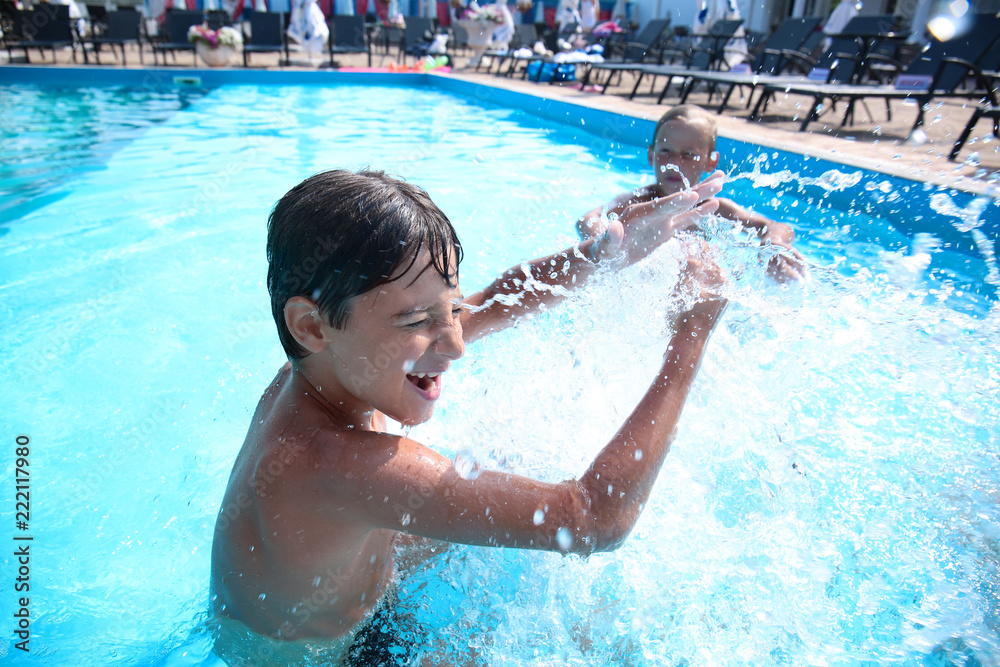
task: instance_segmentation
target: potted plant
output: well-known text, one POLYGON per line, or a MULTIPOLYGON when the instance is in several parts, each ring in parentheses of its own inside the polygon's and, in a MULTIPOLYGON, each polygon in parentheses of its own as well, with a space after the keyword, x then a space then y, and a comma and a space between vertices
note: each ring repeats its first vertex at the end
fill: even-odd
POLYGON ((192 26, 187 33, 188 41, 194 45, 199 56, 207 65, 214 67, 222 66, 228 64, 238 49, 242 47, 243 41, 241 33, 230 26, 224 26, 215 31, 205 24, 192 26))
POLYGON ((470 5, 460 12, 460 18, 456 21, 468 34, 468 46, 473 52, 473 56, 470 60, 469 66, 477 65, 483 54, 491 43, 491 35, 496 28, 504 23, 504 13, 494 4, 479 6, 474 0, 470 5))

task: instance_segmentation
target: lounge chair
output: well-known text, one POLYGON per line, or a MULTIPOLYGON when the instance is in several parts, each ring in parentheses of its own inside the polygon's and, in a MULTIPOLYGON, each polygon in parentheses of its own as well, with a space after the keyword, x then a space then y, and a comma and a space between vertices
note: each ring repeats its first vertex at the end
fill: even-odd
POLYGON ((606 62, 620 62, 624 63, 643 62, 649 62, 651 57, 655 57, 654 62, 660 62, 657 52, 663 33, 670 27, 671 18, 665 19, 655 19, 648 22, 633 40, 618 42, 614 43, 614 53, 605 53, 606 62))
POLYGON ((400 44, 399 55, 405 65, 407 55, 422 57, 426 55, 426 47, 420 47, 422 43, 430 44, 426 36, 429 32, 433 36, 433 19, 424 17, 409 16, 404 18, 405 26, 400 44))
MULTIPOLYGON (((590 63, 583 77, 585 83, 589 81, 592 68, 607 69, 609 65, 651 62, 662 63, 659 48, 663 33, 669 28, 671 19, 655 19, 648 22, 634 40, 613 43, 613 48, 605 52, 605 59, 603 63, 590 63)), ((608 85, 615 72, 621 76, 621 70, 612 69, 606 82, 608 85)))
MULTIPOLYGON (((29 49, 38 49, 43 56, 46 49, 52 52, 53 63, 56 63, 56 51, 67 47, 72 49, 73 61, 77 62, 76 50, 77 38, 74 20, 69 17, 69 7, 65 5, 58 5, 40 2, 37 9, 17 11, 14 18, 15 34, 13 39, 5 39, 9 59, 12 59, 12 50, 20 50, 24 52, 25 62, 30 63, 29 49)), ((83 48, 84 62, 88 63, 86 51, 83 48)))
MULTIPOLYGON (((972 26, 966 34, 944 43, 934 37, 910 64, 900 72, 892 85, 868 85, 853 83, 766 84, 750 119, 759 117, 758 109, 773 95, 783 93, 809 96, 814 99, 799 128, 803 132, 813 120, 818 120, 824 100, 847 102, 841 126, 853 121, 855 103, 860 100, 879 98, 885 100, 888 115, 891 120, 891 100, 912 99, 916 101, 917 115, 911 134, 922 126, 926 109, 932 99, 946 97, 983 98, 989 85, 983 76, 982 69, 996 69, 1000 62, 979 62, 990 51, 1000 32, 1000 17, 992 14, 980 14, 973 17, 972 26), (963 89, 962 84, 970 77, 976 78, 978 85, 970 89, 963 89)), ((993 50, 993 58, 1000 56, 993 50)))
POLYGON ((644 77, 648 75, 653 77, 652 91, 657 76, 668 76, 667 85, 660 97, 661 100, 670 85, 672 78, 676 76, 686 76, 689 72, 719 69, 724 61, 726 44, 733 38, 742 25, 742 19, 723 19, 715 22, 706 35, 700 37, 697 43, 692 46, 690 60, 684 65, 664 65, 644 63, 593 63, 584 80, 585 86, 589 81, 591 71, 607 71, 608 75, 602 93, 607 87, 615 73, 628 72, 637 75, 635 84, 628 98, 634 98, 644 77))
POLYGON ((366 53, 368 66, 372 66, 372 56, 370 44, 366 35, 363 15, 335 15, 328 23, 330 29, 329 50, 329 59, 330 67, 335 67, 334 57, 338 54, 353 53, 366 53))
POLYGON ((90 36, 94 37, 103 34, 107 28, 107 18, 108 10, 106 6, 102 4, 86 4, 85 6, 87 17, 87 22, 90 27, 90 36))
POLYGON ((188 30, 195 25, 201 25, 205 19, 202 11, 170 10, 166 13, 164 23, 164 41, 153 42, 152 47, 155 63, 157 59, 157 54, 162 54, 163 64, 166 65, 166 57, 169 52, 176 62, 176 51, 186 51, 192 53, 193 65, 197 64, 196 47, 187 40, 188 30))
POLYGON ((468 41, 468 33, 465 28, 454 21, 450 27, 451 38, 450 43, 455 50, 462 50, 463 52, 469 50, 468 41))
POLYGON ((710 89, 710 99, 717 85, 729 85, 718 108, 719 114, 724 110, 733 91, 738 87, 747 86, 754 87, 759 79, 760 75, 779 75, 796 56, 803 45, 815 32, 822 20, 820 17, 789 18, 781 23, 771 36, 764 41, 746 71, 732 71, 724 72, 714 71, 690 72, 681 92, 680 103, 683 104, 699 82, 709 83, 710 89))
MULTIPOLYGON (((768 63, 764 62, 764 71, 754 72, 711 72, 691 74, 711 83, 732 83, 718 109, 720 113, 726 107, 730 95, 737 86, 750 88, 751 93, 747 100, 747 108, 751 104, 753 91, 759 86, 771 85, 775 86, 800 84, 807 85, 822 83, 856 83, 865 72, 872 53, 882 50, 902 38, 893 31, 899 26, 899 18, 893 15, 866 15, 852 17, 841 33, 817 37, 818 33, 811 33, 797 49, 788 49, 783 52, 778 71, 768 73, 768 63), (815 59, 808 56, 819 44, 821 39, 828 42, 823 53, 815 59), (787 74, 780 71, 789 67, 798 70, 800 74, 787 74)), ((681 99, 685 102, 692 89, 685 86, 681 92, 681 99)), ((660 103, 669 89, 669 83, 659 98, 660 103)))
POLYGON ((251 53, 277 53, 285 55, 283 59, 279 58, 279 66, 283 66, 289 62, 290 58, 287 40, 285 33, 287 26, 287 15, 282 12, 266 12, 254 11, 250 16, 248 21, 250 31, 248 36, 244 28, 243 61, 244 67, 249 67, 251 53))
POLYGON ((101 49, 104 45, 110 46, 113 52, 116 45, 121 51, 123 66, 127 64, 126 57, 126 44, 137 44, 140 62, 143 63, 141 39, 141 29, 142 13, 131 9, 109 11, 104 14, 103 20, 105 28, 101 34, 91 37, 89 41, 97 63, 100 64, 99 56, 101 49))
MULTIPOLYGON (((483 54, 483 58, 491 58, 486 68, 487 74, 496 65, 496 74, 500 74, 506 61, 514 58, 513 51, 522 48, 531 49, 538 40, 538 34, 534 24, 516 24, 514 35, 506 50, 488 49, 483 54)), ((476 67, 477 72, 483 62, 482 57, 476 67)), ((511 69, 508 68, 508 75, 511 69)))
MULTIPOLYGON (((752 102, 752 93, 757 87, 767 85, 809 84, 823 82, 851 83, 856 81, 866 66, 866 53, 879 49, 891 39, 898 39, 891 31, 900 22, 894 15, 867 15, 853 17, 841 33, 828 36, 812 31, 797 48, 784 50, 780 57, 771 57, 760 63, 752 63, 751 71, 709 72, 692 73, 687 81, 695 78, 709 83, 714 91, 714 84, 729 84, 718 110, 719 114, 726 108, 730 95, 736 87, 747 87, 751 89, 747 101, 747 109, 752 102), (829 42, 824 51, 817 59, 809 55, 819 47, 822 40, 829 42), (782 73, 789 68, 798 70, 798 74, 782 73), (754 66, 760 67, 760 71, 753 71, 754 66)), ((687 85, 681 89, 681 102, 685 101, 694 87, 687 85)), ((659 96, 661 102, 668 89, 659 96)))

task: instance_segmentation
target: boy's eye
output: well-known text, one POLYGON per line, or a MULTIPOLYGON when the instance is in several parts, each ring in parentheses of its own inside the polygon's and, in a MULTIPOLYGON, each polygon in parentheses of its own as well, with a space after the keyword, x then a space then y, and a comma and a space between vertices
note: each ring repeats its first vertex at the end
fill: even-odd
POLYGON ((689 151, 675 151, 668 149, 662 149, 658 152, 668 159, 675 159, 692 162, 696 162, 701 160, 702 156, 697 153, 689 151))

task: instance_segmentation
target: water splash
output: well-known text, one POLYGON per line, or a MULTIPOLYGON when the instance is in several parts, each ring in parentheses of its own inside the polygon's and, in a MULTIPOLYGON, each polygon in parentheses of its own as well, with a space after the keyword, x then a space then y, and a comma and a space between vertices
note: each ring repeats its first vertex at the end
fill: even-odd
POLYGON ((461 478, 469 481, 477 479, 481 475, 482 469, 482 464, 469 449, 463 449, 456 454, 454 460, 454 466, 456 471, 461 478))
POLYGON ((666 164, 660 166, 661 173, 665 173, 668 171, 672 171, 679 175, 682 181, 684 190, 689 190, 692 186, 689 180, 677 166, 672 164, 666 164))

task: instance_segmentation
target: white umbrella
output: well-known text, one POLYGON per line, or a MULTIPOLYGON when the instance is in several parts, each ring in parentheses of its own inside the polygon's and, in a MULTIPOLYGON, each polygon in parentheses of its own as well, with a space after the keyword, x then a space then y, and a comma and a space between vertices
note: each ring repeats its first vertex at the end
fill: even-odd
POLYGON ((296 42, 299 48, 309 54, 310 59, 316 55, 323 53, 329 35, 329 31, 324 17, 315 0, 294 0, 287 32, 288 36, 296 42))

